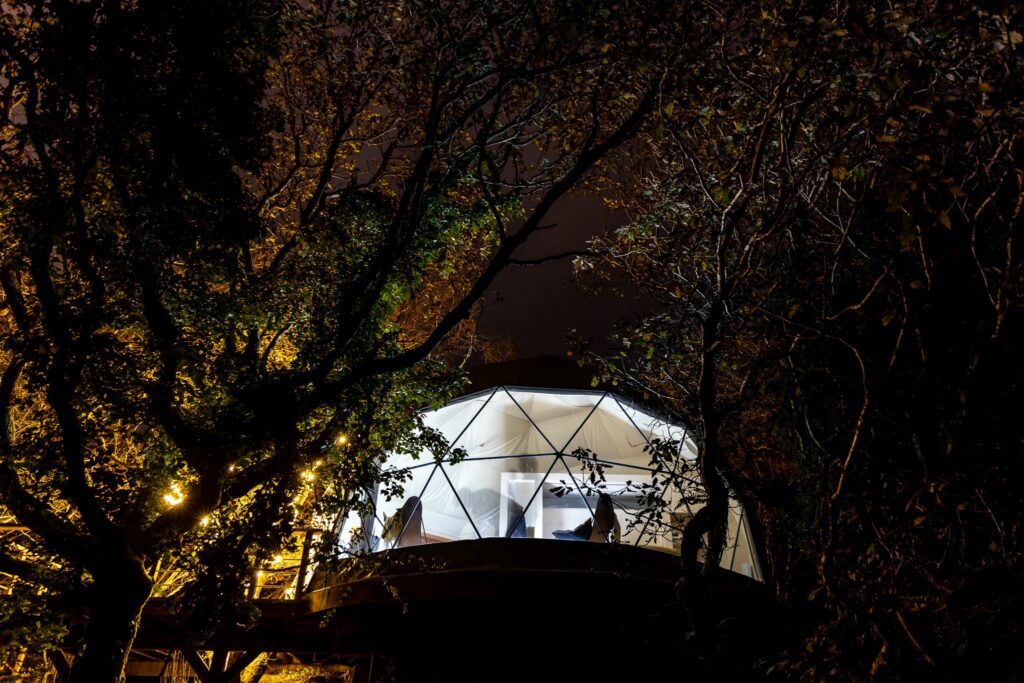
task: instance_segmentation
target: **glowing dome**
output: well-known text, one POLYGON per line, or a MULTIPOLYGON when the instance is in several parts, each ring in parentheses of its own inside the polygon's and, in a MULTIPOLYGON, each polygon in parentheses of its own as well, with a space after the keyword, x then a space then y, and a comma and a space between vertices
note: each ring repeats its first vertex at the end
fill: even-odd
MULTIPOLYGON (((443 453, 423 452, 418 458, 391 456, 384 467, 408 473, 402 494, 388 498, 380 489, 374 494, 375 512, 372 520, 349 519, 345 533, 361 549, 380 550, 412 545, 492 537, 557 538, 574 538, 571 532, 602 518, 597 509, 601 494, 608 494, 621 529, 617 542, 677 553, 684 524, 701 505, 701 493, 693 467, 696 452, 685 426, 668 423, 653 413, 614 394, 603 391, 556 390, 501 386, 458 399, 443 408, 423 413, 426 425, 442 433, 451 446, 443 453), (668 442, 673 458, 663 458, 660 467, 652 458, 652 447, 668 442), (668 503, 659 508, 651 500, 660 498, 668 503)), ((728 542, 721 566, 759 580, 761 575, 744 510, 736 500, 731 501, 728 542)), ((609 527, 605 535, 593 534, 601 542, 615 538, 609 527)))

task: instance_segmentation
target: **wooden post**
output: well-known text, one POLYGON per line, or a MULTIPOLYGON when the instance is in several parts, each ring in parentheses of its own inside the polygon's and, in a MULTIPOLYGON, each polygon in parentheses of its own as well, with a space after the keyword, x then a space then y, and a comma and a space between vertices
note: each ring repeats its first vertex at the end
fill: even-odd
POLYGON ((258 570, 253 573, 247 597, 251 600, 259 596, 258 595, 259 585, 262 572, 258 570))
POLYGON ((305 588, 305 575, 308 569, 311 549, 314 536, 319 534, 319 531, 306 529, 303 545, 294 594, 294 599, 301 599, 305 588))

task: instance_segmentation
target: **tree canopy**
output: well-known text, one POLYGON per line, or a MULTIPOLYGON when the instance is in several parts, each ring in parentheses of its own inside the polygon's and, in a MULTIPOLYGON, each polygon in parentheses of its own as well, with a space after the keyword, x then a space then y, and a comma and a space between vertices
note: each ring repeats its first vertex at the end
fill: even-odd
POLYGON ((673 2, 648 15, 638 3, 426 2, 53 2, 6 3, 0 16, 0 240, 1 486, 3 505, 29 532, 0 550, 0 570, 18 577, 20 602, 4 616, 13 644, 63 629, 64 646, 85 645, 72 666, 71 681, 117 680, 161 559, 207 568, 195 592, 212 583, 225 611, 240 596, 253 562, 286 542, 314 467, 335 502, 354 496, 375 475, 374 463, 386 450, 412 450, 435 435, 418 429, 417 409, 450 396, 457 383, 433 351, 464 319, 517 248, 545 225, 547 210, 641 128, 678 55, 676 8, 673 2), (454 272, 451 257, 469 248, 474 266, 454 272), (458 275, 450 295, 435 294, 458 275))
MULTIPOLYGON (((697 75, 662 106, 656 160, 634 208, 634 223, 601 240, 604 268, 625 273, 652 298, 652 313, 619 336, 619 353, 601 359, 615 380, 696 427, 709 494, 731 486, 760 517, 774 589, 796 611, 800 642, 788 656, 771 658, 773 670, 817 679, 950 676, 1005 666, 1019 648, 1021 579, 1020 421, 1022 316, 1021 198, 1024 194, 1021 15, 1019 9, 933 3, 830 7, 770 2, 730 6, 708 27, 721 38, 697 75)), ((722 520, 708 518, 686 528, 690 535, 718 532, 722 520)))

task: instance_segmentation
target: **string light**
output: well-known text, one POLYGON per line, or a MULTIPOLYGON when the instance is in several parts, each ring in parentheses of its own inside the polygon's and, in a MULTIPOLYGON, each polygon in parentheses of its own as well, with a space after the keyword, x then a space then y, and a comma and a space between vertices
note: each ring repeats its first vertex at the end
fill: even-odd
POLYGON ((184 501, 185 496, 177 482, 171 485, 169 492, 163 495, 163 501, 168 505, 172 507, 179 505, 184 501))
POLYGON ((347 435, 341 434, 336 437, 336 444, 340 446, 345 445, 348 441, 347 435))

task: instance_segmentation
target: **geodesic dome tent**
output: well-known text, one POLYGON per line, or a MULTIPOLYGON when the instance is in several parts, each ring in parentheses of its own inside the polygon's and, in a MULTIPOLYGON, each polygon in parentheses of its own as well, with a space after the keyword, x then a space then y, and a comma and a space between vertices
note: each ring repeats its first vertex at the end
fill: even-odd
MULTIPOLYGON (((408 472, 402 497, 387 498, 379 489, 375 494, 373 519, 350 518, 342 531, 364 549, 381 550, 411 545, 492 537, 556 538, 555 532, 573 529, 593 518, 601 492, 609 495, 621 526, 621 543, 678 553, 683 525, 700 508, 700 490, 691 470, 697 453, 684 425, 669 423, 648 410, 606 391, 556 390, 501 386, 461 398, 440 409, 424 412, 424 424, 443 433, 450 445, 445 453, 421 453, 418 458, 393 455, 384 467, 408 472), (652 446, 656 444, 673 449, 660 467, 652 462, 652 446), (652 505, 651 492, 656 492, 665 505, 652 505)), ((725 568, 761 581, 761 574, 744 509, 735 499, 730 506, 728 543, 721 564, 725 568)))

